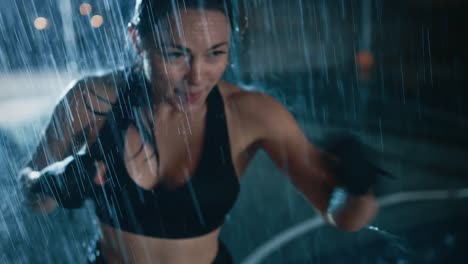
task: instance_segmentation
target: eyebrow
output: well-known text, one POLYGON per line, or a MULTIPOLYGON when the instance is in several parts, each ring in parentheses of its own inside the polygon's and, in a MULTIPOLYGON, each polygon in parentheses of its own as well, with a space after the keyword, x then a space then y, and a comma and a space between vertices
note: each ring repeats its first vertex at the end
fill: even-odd
MULTIPOLYGON (((190 52, 192 51, 189 48, 182 45, 174 44, 175 43, 170 43, 165 45, 166 47, 170 47, 182 50, 186 50, 190 52)), ((217 44, 216 44, 209 48, 209 50, 215 49, 220 47, 224 45, 228 45, 228 42, 222 42, 217 44)))

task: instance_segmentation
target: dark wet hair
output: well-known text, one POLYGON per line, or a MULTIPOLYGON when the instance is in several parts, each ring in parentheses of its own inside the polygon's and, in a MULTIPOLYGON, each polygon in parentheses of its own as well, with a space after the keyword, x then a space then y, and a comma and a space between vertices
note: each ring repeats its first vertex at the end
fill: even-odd
POLYGON ((148 37, 153 32, 155 25, 160 21, 158 20, 179 13, 180 10, 193 9, 198 9, 219 11, 225 15, 232 26, 234 25, 233 21, 236 16, 236 12, 234 12, 237 6, 234 6, 231 0, 136 0, 136 3, 134 15, 130 23, 135 26, 140 35, 144 38, 148 37))
MULTIPOLYGON (((180 10, 193 9, 198 9, 218 11, 224 14, 227 18, 231 27, 238 26, 236 22, 239 16, 239 7, 236 2, 229 0, 136 0, 136 5, 133 18, 130 22, 137 30, 142 39, 155 38, 154 30, 161 18, 165 18, 175 14, 178 15, 180 10)), ((130 78, 129 82, 133 84, 134 93, 130 104, 136 112, 143 113, 143 116, 139 115, 134 115, 134 125, 138 130, 143 140, 141 145, 135 156, 142 152, 146 143, 150 143, 154 149, 154 153, 148 159, 155 156, 158 164, 158 170, 160 159, 153 127, 154 123, 152 117, 148 115, 150 109, 152 109, 154 95, 148 80, 145 78, 141 68, 138 67, 131 70, 130 78), (142 123, 150 124, 150 129, 146 128, 142 123)))

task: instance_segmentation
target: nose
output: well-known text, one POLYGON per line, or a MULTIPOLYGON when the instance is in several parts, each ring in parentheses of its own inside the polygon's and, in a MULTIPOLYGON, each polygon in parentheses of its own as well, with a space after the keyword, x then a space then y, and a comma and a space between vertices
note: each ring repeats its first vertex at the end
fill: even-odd
POLYGON ((203 66, 201 60, 199 59, 195 59, 194 57, 188 64, 187 81, 188 81, 190 85, 197 85, 201 83, 202 79, 202 70, 203 66))

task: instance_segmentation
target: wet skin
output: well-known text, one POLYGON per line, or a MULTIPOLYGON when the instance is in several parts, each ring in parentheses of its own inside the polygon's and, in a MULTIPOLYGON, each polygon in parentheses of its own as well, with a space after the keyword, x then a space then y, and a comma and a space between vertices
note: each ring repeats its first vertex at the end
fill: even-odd
MULTIPOLYGON (((199 162, 204 139, 207 94, 217 85, 223 97, 233 164, 239 179, 258 148, 264 149, 279 168, 287 174, 295 185, 321 214, 326 214, 331 194, 336 184, 332 176, 321 163, 325 156, 309 142, 290 113, 269 95, 245 91, 220 79, 228 63, 230 31, 227 19, 221 12, 190 9, 180 13, 180 22, 171 17, 163 26, 167 29, 163 32, 174 32, 162 38, 160 46, 140 38, 134 28, 128 29, 143 61, 145 71, 152 84, 156 96, 154 105, 155 135, 160 155, 159 168, 155 159, 146 159, 145 153, 153 150, 150 145, 145 145, 146 150, 134 157, 143 141, 135 127, 130 126, 125 141, 125 165, 131 178, 142 188, 151 189, 158 184, 164 184, 170 188, 182 185, 194 172, 199 162)), ((134 263, 210 263, 216 255, 220 228, 200 237, 185 239, 163 239, 128 233, 101 223, 103 235, 102 250, 111 263, 127 262, 134 263)), ((54 125, 50 125, 31 163, 37 168, 47 166, 50 157, 44 155, 43 149, 47 148, 55 160, 62 160, 71 152, 70 145, 92 144, 96 140, 97 132, 105 122, 105 118, 97 117, 86 124, 86 140, 73 140, 84 130, 82 122, 71 123, 69 131, 60 141, 55 138, 54 125)), ((376 206, 373 194, 360 197, 352 197, 336 220, 337 224, 347 230, 356 230, 369 222, 375 214, 376 206)), ((88 93, 86 86, 79 82, 66 94, 72 115, 81 122, 90 115, 79 98, 83 98, 96 109, 105 110, 107 106, 88 93)), ((111 75, 89 78, 97 95, 116 101, 117 92, 111 75)), ((94 183, 105 184, 105 164, 100 164, 94 183)), ((52 118, 62 122, 69 112, 58 106, 52 118)), ((41 210, 51 211, 58 205, 51 199, 43 201, 41 210)))

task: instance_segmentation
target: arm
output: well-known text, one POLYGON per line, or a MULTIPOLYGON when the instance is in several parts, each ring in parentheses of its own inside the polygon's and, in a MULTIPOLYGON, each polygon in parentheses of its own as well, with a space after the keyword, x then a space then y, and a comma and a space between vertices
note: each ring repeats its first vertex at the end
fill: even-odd
POLYGON ((116 96, 97 79, 92 79, 88 78, 72 83, 67 91, 55 108, 51 118, 30 161, 26 164, 25 168, 20 171, 20 179, 25 197, 25 202, 33 211, 49 213, 57 207, 57 201, 49 195, 37 192, 33 187, 34 183, 38 181, 38 172, 51 165, 54 165, 70 156, 76 156, 78 152, 83 146, 91 144, 97 136, 97 132, 105 120, 103 116, 96 114, 99 113, 109 111, 111 106, 102 98, 108 98, 111 102, 116 96))
MULTIPOLYGON (((290 178, 292 182, 327 220, 331 220, 327 212, 332 194, 337 186, 336 176, 325 166, 333 159, 331 155, 320 150, 312 145, 303 133, 292 115, 282 106, 271 97, 264 95, 253 95, 257 98, 252 101, 252 107, 259 106, 250 113, 255 113, 258 135, 260 146, 263 147, 278 167, 284 171, 290 178)), ((372 220, 376 213, 377 209, 376 201, 371 193, 358 196, 348 196, 343 206, 333 213, 334 224, 339 228, 350 231, 358 230, 372 220)))

